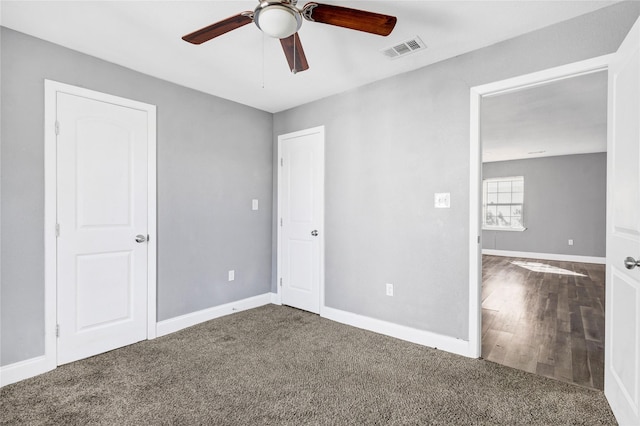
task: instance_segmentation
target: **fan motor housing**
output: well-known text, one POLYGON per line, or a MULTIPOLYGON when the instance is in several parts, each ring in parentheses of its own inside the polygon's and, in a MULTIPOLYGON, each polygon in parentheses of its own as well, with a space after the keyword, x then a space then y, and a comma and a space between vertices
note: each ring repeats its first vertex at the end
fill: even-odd
POLYGON ((300 11, 294 6, 288 2, 272 1, 267 0, 261 2, 256 8, 254 12, 254 21, 257 27, 266 34, 272 37, 281 39, 286 38, 297 32, 302 24, 302 17, 300 11))

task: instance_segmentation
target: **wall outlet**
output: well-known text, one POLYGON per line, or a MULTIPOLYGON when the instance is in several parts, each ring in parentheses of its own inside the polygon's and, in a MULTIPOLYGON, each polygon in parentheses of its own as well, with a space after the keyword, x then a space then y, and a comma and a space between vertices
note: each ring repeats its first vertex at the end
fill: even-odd
POLYGON ((434 196, 434 207, 437 208, 450 208, 450 193, 435 193, 434 196))
POLYGON ((229 270, 228 273, 228 281, 234 281, 235 277, 235 271, 233 270, 229 270))
POLYGON ((386 286, 386 295, 389 296, 393 296, 393 290, 394 292, 393 284, 387 283, 386 286))
POLYGON ((568 245, 571 246, 575 245, 574 244, 574 240, 573 239, 569 239, 568 241, 568 245))
POLYGON ((252 210, 258 210, 259 208, 259 206, 258 199, 253 199, 252 202, 252 210))

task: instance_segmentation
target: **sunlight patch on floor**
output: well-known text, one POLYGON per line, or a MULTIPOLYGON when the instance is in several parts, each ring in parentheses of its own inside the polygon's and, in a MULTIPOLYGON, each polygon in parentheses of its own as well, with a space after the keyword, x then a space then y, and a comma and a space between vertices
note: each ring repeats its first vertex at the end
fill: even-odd
POLYGON ((563 275, 580 276, 585 277, 586 275, 569 270, 546 264, 538 262, 522 261, 512 261, 511 264, 530 270, 536 272, 549 273, 563 275))

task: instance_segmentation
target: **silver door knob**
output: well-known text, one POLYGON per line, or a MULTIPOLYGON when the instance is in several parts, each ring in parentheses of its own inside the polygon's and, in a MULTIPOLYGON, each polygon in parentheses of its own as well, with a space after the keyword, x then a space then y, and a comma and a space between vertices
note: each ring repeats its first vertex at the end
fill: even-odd
POLYGON ((318 235, 318 231, 317 230, 313 230, 311 233, 311 235, 315 237, 316 236, 318 235))
POLYGON ((135 241, 138 243, 142 243, 146 241, 147 240, 145 236, 141 234, 140 234, 135 237, 135 241))
POLYGON ((636 266, 640 267, 640 260, 636 260, 632 257, 628 257, 624 260, 624 264, 626 268, 630 270, 635 268, 636 266))

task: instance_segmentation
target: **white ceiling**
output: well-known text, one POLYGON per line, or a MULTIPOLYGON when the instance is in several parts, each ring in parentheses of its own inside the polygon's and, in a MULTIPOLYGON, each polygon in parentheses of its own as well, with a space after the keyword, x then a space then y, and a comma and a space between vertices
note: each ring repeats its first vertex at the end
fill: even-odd
MULTIPOLYGON (((323 2, 398 16, 398 23, 392 34, 386 38, 336 27, 305 21, 299 33, 310 66, 309 70, 294 75, 290 73, 278 40, 267 38, 252 24, 245 26, 199 46, 184 42, 180 36, 243 11, 253 10, 258 2, 241 0, 177 1, 21 1, 1 0, 0 21, 2 25, 141 72, 188 87, 270 112, 277 112, 391 76, 409 71, 486 46, 610 5, 616 1, 381 1, 327 0, 323 2), (418 35, 427 45, 429 49, 394 60, 386 58, 379 51, 418 35)), ((299 6, 307 3, 301 0, 299 6)))
POLYGON ((536 87, 483 99, 481 110, 483 157, 484 162, 576 154, 602 152, 606 152, 607 128, 607 72, 599 72, 563 80, 536 87))

